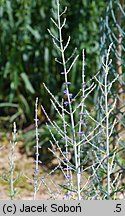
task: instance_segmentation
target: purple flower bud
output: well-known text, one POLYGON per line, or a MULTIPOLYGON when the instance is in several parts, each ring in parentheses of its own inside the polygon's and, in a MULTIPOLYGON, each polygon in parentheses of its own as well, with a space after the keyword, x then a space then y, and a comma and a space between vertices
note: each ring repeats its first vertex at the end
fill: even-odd
POLYGON ((42 161, 38 160, 39 163, 42 164, 42 161))
POLYGON ((63 94, 67 94, 67 90, 62 91, 65 93, 63 94))
POLYGON ((86 83, 84 83, 86 82, 82 83, 83 87, 86 87, 86 83))
POLYGON ((64 137, 60 139, 64 140, 68 140, 67 139, 66 137, 64 137))
POLYGON ((69 196, 68 192, 66 195, 65 193, 65 197, 68 198, 69 196))
POLYGON ((81 132, 75 132, 78 134, 83 135, 84 133, 84 131, 79 131, 81 132))
POLYGON ((70 154, 70 152, 64 152, 63 150, 63 154, 66 155, 66 154, 70 154))
POLYGON ((39 170, 40 169, 36 169, 34 172, 34 176, 36 176, 38 174, 39 170))
POLYGON ((56 131, 56 134, 59 134, 60 132, 60 130, 56 131))
POLYGON ((82 116, 86 117, 86 113, 84 112, 80 112, 79 115, 84 115, 82 116))
POLYGON ((66 167, 68 168, 64 168, 64 170, 72 170, 72 168, 70 167, 66 167))
POLYGON ((40 178, 42 179, 43 180, 44 180, 44 176, 40 178))
POLYGON ((38 160, 39 161, 35 160, 34 159, 34 163, 38 163, 37 162, 41 164, 42 164, 42 161, 38 160))
POLYGON ((70 176, 66 176, 66 179, 70 179, 72 177, 70 176))
POLYGON ((70 185, 67 183, 68 184, 64 184, 61 186, 66 186, 66 187, 70 185))
POLYGON ((64 82, 64 84, 69 85, 72 83, 70 82, 64 82))
POLYGON ((69 96, 70 99, 72 99, 73 94, 70 93, 69 96))
POLYGON ((84 126, 85 128, 86 126, 86 122, 85 124, 84 120, 80 120, 80 124, 81 122, 84 126))
POLYGON ((64 103, 65 108, 67 105, 68 107, 68 102, 66 100, 64 103))
POLYGON ((70 142, 73 141, 68 137, 64 137, 60 139, 62 140, 66 140, 70 142))
POLYGON ((66 162, 69 160, 66 158, 64 158, 63 161, 66 162))

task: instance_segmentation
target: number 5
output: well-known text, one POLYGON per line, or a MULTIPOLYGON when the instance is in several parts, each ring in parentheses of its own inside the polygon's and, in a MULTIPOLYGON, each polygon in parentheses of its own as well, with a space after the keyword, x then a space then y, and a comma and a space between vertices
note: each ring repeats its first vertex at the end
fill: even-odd
POLYGON ((116 204, 116 212, 121 212, 122 208, 121 210, 121 204, 116 204))

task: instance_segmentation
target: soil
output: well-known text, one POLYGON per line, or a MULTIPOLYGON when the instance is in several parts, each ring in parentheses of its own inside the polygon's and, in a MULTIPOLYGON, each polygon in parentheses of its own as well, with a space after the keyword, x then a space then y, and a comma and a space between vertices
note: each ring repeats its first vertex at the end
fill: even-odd
MULTIPOLYGON (((16 177, 19 176, 19 178, 14 184, 15 189, 16 187, 17 193, 14 199, 23 200, 33 200, 34 191, 33 180, 35 166, 34 162, 34 158, 31 156, 27 156, 27 155, 24 150, 22 153, 21 148, 23 147, 23 143, 19 142, 16 146, 15 153, 15 171, 14 178, 18 178, 16 177)), ((63 199, 63 197, 61 194, 61 187, 58 185, 64 183, 64 179, 61 173, 59 172, 52 174, 47 177, 46 176, 50 171, 51 173, 51 168, 40 164, 39 169, 39 173, 38 177, 39 179, 38 183, 42 182, 41 183, 41 187, 37 193, 36 199, 38 200, 57 199, 63 199), (45 176, 44 181, 45 182, 40 181, 41 177, 45 176)), ((9 173, 8 171, 10 170, 9 165, 10 147, 9 138, 8 140, 4 137, 2 137, 2 140, 0 135, 0 200, 9 200, 10 198, 9 196, 10 186, 9 182, 6 181, 1 178, 3 175, 4 177, 6 173, 9 177, 9 173)))

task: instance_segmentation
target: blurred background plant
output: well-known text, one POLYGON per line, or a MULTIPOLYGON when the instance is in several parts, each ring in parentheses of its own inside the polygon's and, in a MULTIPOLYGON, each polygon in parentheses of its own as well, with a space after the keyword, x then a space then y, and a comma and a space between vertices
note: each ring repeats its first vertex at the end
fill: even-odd
MULTIPOLYGON (((101 20, 100 39, 100 47, 101 53, 100 58, 107 53, 109 44, 113 43, 111 50, 111 54, 112 62, 109 75, 110 79, 114 79, 118 78, 115 83, 110 90, 110 96, 108 99, 109 107, 113 107, 112 106, 116 97, 116 106, 110 118, 110 124, 113 124, 113 118, 116 118, 116 124, 112 133, 110 141, 110 147, 111 151, 116 151, 114 159, 116 165, 115 170, 115 174, 112 174, 111 179, 112 177, 112 182, 115 182, 115 188, 116 184, 115 179, 117 179, 118 174, 121 179, 122 184, 124 184, 125 174, 125 118, 125 59, 125 45, 124 47, 125 39, 125 28, 124 24, 125 20, 125 4, 124 0, 110 0, 107 5, 106 9, 105 14, 101 20)), ((103 94, 100 98, 99 91, 99 86, 95 95, 95 99, 97 119, 100 119, 102 115, 101 108, 104 102, 104 98, 103 94)), ((103 79, 104 75, 102 72, 100 75, 100 83, 103 79)), ((98 169, 97 175, 100 176, 100 172, 98 169)), ((102 139, 101 137, 97 138, 102 139)), ((120 192, 120 186, 119 189, 120 192)))
POLYGON ((124 73, 125 63, 124 59, 125 57, 125 48, 124 44, 125 40, 125 28, 124 23, 125 19, 125 15, 124 11, 125 7, 124 0, 110 0, 107 6, 104 18, 102 19, 101 20, 101 38, 100 36, 101 57, 105 54, 108 47, 110 43, 113 43, 112 50, 112 62, 111 73, 110 77, 116 77, 118 74, 118 80, 111 93, 112 93, 112 99, 111 97, 109 102, 111 105, 114 97, 115 96, 117 96, 117 104, 116 109, 114 115, 118 116, 117 117, 116 133, 119 137, 122 132, 125 125, 125 114, 124 116, 125 108, 125 102, 124 104, 125 96, 125 71, 124 73))
MULTIPOLYGON (((47 2, 44 0, 41 2, 40 0, 34 1, 22 0, 20 1, 0 0, 0 16, 1 20, 0 25, 1 30, 0 45, 0 106, 1 110, 0 117, 0 121, 4 127, 8 127, 7 121, 12 122, 16 120, 19 128, 21 129, 26 127, 33 123, 34 98, 38 96, 41 102, 52 117, 54 114, 42 84, 44 81, 51 91, 58 97, 60 96, 59 90, 62 84, 62 80, 58 73, 58 69, 53 57, 57 55, 54 46, 50 40, 47 28, 53 28, 49 18, 52 10, 55 6, 55 1, 51 0, 47 2)), ((71 45, 67 54, 68 56, 72 51, 72 47, 77 47, 80 54, 84 47, 86 50, 87 60, 91 59, 91 65, 87 62, 88 77, 92 75, 97 68, 97 64, 99 43, 99 27, 100 17, 104 10, 105 2, 96 0, 90 1, 87 0, 81 1, 82 0, 74 1, 65 0, 61 2, 61 7, 68 6, 67 19, 67 25, 64 31, 64 38, 66 38, 69 31, 72 38, 71 45)), ((71 78, 74 90, 75 88, 80 85, 80 71, 78 66, 82 63, 80 59, 73 70, 73 74, 71 78)), ((40 110, 39 115, 42 122, 46 121, 40 110)))

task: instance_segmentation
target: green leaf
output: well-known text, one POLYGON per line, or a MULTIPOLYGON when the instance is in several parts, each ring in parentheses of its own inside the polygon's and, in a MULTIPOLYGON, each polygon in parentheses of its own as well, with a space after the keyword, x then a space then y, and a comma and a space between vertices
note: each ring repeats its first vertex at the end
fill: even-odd
POLYGON ((18 108, 18 105, 13 103, 8 103, 4 102, 6 103, 0 103, 0 107, 13 107, 18 108))
POLYGON ((30 112, 30 108, 28 103, 25 97, 21 94, 19 96, 21 101, 23 104, 25 108, 27 113, 29 114, 30 112))
POLYGON ((116 193, 119 192, 120 192, 125 190, 125 186, 122 186, 116 190, 115 190, 109 195, 112 196, 116 193))
POLYGON ((19 111, 15 113, 15 114, 10 117, 10 122, 13 123, 17 117, 21 115, 23 111, 20 109, 19 110, 19 111))
POLYGON ((34 29, 30 26, 28 24, 27 28, 35 38, 35 39, 40 40, 41 38, 40 34, 39 34, 38 30, 34 29))
POLYGON ((35 91, 26 73, 21 73, 21 76, 24 82, 26 88, 30 93, 34 94, 35 92, 35 91))
POLYGON ((78 192, 76 190, 68 188, 69 187, 64 186, 59 184, 59 186, 69 191, 74 192, 78 192))

